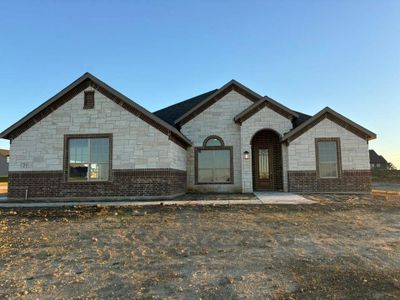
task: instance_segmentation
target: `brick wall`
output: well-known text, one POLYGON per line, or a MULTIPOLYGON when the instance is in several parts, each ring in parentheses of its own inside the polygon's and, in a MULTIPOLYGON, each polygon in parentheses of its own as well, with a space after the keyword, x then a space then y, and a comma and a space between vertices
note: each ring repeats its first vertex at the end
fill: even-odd
POLYGON ((12 199, 24 199, 26 190, 28 188, 28 199, 43 198, 57 198, 61 197, 74 198, 103 197, 103 198, 114 197, 129 198, 152 197, 164 197, 175 196, 186 192, 186 171, 171 169, 133 169, 129 170, 112 170, 112 180, 105 182, 66 182, 64 175, 62 171, 42 171, 20 172, 10 172, 9 177, 9 190, 8 197, 12 199))
POLYGON ((341 192, 358 192, 367 193, 371 191, 371 170, 358 170, 354 171, 343 171, 338 178, 319 178, 316 171, 289 171, 288 174, 289 192, 303 192, 307 193, 324 192, 330 192, 334 193, 341 192))

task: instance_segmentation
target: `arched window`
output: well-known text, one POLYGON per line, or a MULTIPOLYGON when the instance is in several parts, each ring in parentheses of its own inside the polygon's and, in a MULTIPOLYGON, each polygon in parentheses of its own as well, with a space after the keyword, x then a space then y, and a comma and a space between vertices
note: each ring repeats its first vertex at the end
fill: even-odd
POLYGON ((217 146, 224 146, 224 143, 222 139, 218 136, 213 135, 208 137, 204 140, 203 145, 204 147, 217 146))
POLYGON ((224 141, 219 137, 214 135, 206 138, 203 143, 203 147, 199 147, 195 148, 195 184, 233 184, 233 175, 232 146, 225 146, 224 141))

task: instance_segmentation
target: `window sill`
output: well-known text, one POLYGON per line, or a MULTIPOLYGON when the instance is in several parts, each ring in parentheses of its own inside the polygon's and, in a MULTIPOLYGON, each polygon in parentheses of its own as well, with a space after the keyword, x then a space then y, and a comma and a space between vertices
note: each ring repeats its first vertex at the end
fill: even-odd
POLYGON ((84 181, 76 181, 66 180, 65 183, 74 184, 86 184, 91 183, 89 184, 96 183, 110 183, 114 181, 110 180, 100 180, 84 181))
POLYGON ((221 185, 233 184, 233 182, 196 182, 195 185, 219 185, 223 184, 221 185))

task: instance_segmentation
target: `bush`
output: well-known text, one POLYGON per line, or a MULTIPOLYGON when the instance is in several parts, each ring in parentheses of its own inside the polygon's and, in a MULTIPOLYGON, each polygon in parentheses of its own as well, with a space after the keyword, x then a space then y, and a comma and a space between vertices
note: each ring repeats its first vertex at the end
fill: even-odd
POLYGON ((376 182, 399 182, 400 184, 400 170, 372 170, 372 180, 376 182))

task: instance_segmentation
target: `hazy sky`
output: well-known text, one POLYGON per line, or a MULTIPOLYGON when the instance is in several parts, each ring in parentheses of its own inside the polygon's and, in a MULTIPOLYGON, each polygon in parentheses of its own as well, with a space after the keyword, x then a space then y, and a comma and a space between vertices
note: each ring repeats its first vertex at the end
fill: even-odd
MULTIPOLYGON (((400 1, 318 1, 203 1, 81 1, 3 1, 0 5, 0 131, 5 129, 87 71, 93 74, 151 111, 221 86, 233 78, 261 94, 265 94, 293 109, 313 115, 327 105, 377 134, 378 138, 370 143, 370 147, 400 167, 400 1)), ((8 141, 0 139, 0 147, 8 148, 8 141)))

